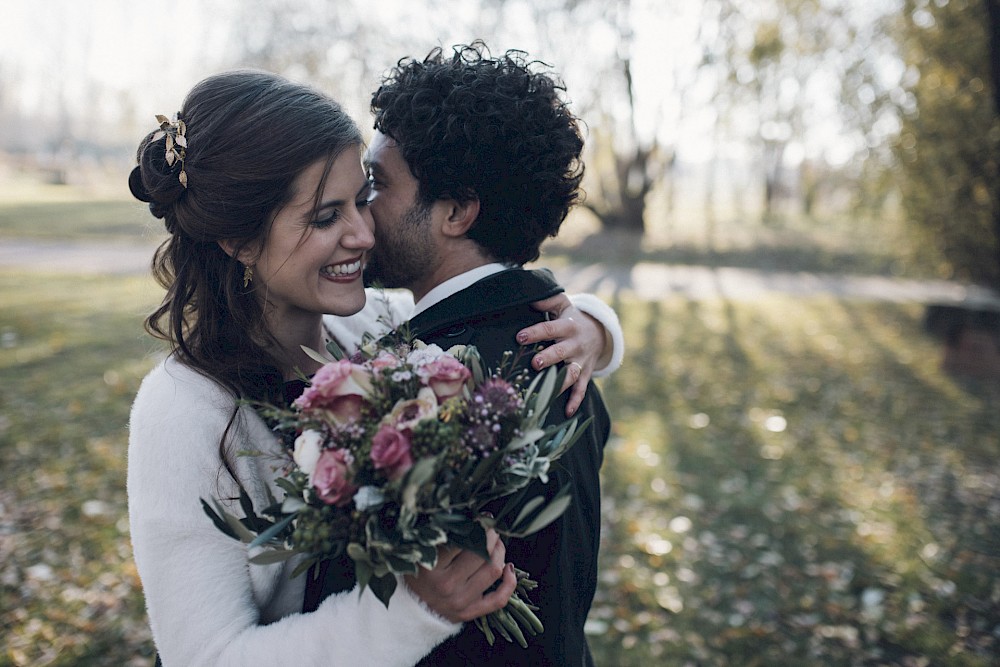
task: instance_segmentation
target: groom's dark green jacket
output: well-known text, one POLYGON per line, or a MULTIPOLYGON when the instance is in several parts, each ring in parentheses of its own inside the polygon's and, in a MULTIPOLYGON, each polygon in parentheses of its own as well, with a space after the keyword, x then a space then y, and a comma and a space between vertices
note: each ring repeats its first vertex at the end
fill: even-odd
MULTIPOLYGON (((572 489, 573 501, 562 517, 539 532, 522 539, 506 539, 507 561, 530 573, 540 585, 531 596, 545 629, 541 635, 528 638, 527 650, 500 637, 491 648, 476 625, 468 622, 458 635, 438 646, 420 665, 474 665, 478 667, 501 665, 560 666, 593 665, 583 630, 596 588, 600 522, 599 471, 610 430, 609 415, 599 392, 592 382, 577 415, 581 422, 591 416, 594 420, 576 443, 550 470, 548 485, 536 481, 524 497, 528 500, 540 494, 551 497, 565 484, 572 489)), ((562 292, 549 272, 510 269, 492 275, 447 298, 415 316, 409 323, 409 333, 429 344, 437 344, 445 350, 454 345, 476 345, 488 369, 498 366, 505 351, 518 351, 515 335, 522 328, 544 320, 546 316, 530 307, 531 303, 562 292)), ((569 391, 563 392, 551 406, 548 423, 564 422, 569 391)), ((532 351, 526 349, 519 357, 520 365, 528 369, 532 351)))

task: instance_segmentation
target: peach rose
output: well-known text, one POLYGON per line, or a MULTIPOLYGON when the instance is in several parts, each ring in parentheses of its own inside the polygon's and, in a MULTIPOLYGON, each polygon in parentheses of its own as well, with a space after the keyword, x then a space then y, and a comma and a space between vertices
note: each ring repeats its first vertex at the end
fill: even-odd
POLYGON ((320 368, 313 377, 310 385, 293 404, 304 411, 323 411, 330 420, 340 424, 357 420, 360 416, 363 398, 371 392, 371 373, 363 366, 352 364, 347 359, 329 363, 320 368))
POLYGON ((437 415, 438 403, 435 395, 431 389, 424 387, 419 390, 417 397, 413 399, 397 401, 391 412, 382 419, 382 425, 394 427, 399 430, 411 430, 421 421, 425 419, 434 419, 437 415))
POLYGON ((391 369, 399 367, 403 363, 402 360, 395 355, 385 350, 381 350, 378 354, 370 363, 372 370, 376 373, 384 369, 391 369))
POLYGON ((440 403, 459 394, 466 382, 471 376, 469 369, 457 359, 449 355, 444 355, 421 367, 418 371, 425 384, 431 388, 440 403))

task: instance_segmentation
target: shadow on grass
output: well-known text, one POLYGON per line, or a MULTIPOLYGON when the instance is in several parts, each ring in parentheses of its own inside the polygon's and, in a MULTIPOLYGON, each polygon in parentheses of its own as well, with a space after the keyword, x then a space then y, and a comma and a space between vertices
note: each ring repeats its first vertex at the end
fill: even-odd
POLYGON ((938 372, 933 344, 920 334, 918 311, 897 306, 775 299, 756 305, 722 302, 619 303, 631 349, 625 368, 603 385, 616 420, 614 441, 604 470, 606 509, 602 585, 592 613, 592 644, 600 664, 797 665, 915 664, 987 665, 997 647, 993 630, 1000 620, 992 595, 1000 581, 996 559, 970 559, 969 550, 949 548, 1000 531, 995 494, 997 467, 978 455, 984 438, 994 438, 1000 424, 989 403, 969 394, 938 372))

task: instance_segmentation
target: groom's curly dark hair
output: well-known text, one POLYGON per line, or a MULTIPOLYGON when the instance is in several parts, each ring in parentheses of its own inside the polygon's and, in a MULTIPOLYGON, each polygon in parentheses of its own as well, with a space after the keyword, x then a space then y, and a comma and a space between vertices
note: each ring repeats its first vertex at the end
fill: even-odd
POLYGON ((418 180, 420 201, 426 205, 447 197, 463 203, 478 197, 481 213, 467 235, 498 260, 518 264, 537 259, 543 239, 556 235, 570 208, 578 201, 584 168, 580 159, 583 143, 578 121, 560 95, 566 91, 562 83, 539 69, 544 63, 526 60, 526 53, 513 50, 493 59, 483 41, 456 46, 448 59, 438 47, 421 61, 404 57, 390 70, 372 98, 374 128, 396 141, 412 173, 418 180))

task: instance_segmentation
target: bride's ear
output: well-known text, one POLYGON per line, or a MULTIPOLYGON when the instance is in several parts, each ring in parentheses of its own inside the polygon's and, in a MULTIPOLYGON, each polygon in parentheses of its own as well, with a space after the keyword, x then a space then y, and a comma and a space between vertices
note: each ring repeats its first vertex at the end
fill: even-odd
POLYGON ((228 255, 246 265, 254 265, 256 258, 256 254, 247 246, 240 246, 235 240, 229 239, 216 241, 221 249, 228 255))

